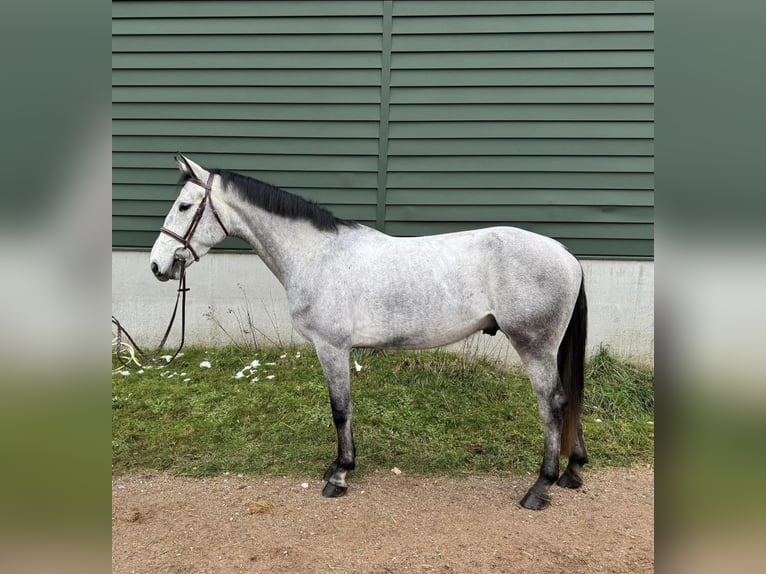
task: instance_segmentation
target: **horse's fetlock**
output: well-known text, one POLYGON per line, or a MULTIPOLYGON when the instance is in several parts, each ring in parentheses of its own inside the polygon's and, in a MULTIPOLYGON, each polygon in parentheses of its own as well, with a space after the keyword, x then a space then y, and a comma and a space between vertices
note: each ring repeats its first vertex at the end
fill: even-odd
POLYGON ((552 403, 555 410, 564 411, 569 403, 568 398, 564 394, 556 393, 553 398, 552 403))

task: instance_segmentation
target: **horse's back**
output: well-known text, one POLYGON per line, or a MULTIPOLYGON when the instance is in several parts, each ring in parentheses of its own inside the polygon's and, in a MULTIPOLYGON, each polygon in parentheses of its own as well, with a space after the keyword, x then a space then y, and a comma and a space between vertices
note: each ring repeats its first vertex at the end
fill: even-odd
POLYGON ((343 231, 336 253, 325 255, 312 285, 322 286, 311 293, 305 292, 300 298, 312 300, 310 322, 318 323, 309 329, 336 333, 338 338, 347 338, 353 346, 424 348, 447 344, 480 330, 517 321, 521 325, 547 318, 547 307, 567 304, 570 290, 562 281, 574 284, 577 262, 560 244, 548 238, 516 228, 497 227, 472 231, 410 238, 391 237, 368 228, 343 231))

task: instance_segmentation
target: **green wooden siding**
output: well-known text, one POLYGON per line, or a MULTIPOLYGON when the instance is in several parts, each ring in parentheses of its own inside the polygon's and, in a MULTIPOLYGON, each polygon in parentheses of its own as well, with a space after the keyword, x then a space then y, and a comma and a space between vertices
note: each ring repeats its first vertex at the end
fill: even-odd
MULTIPOLYGON (((341 215, 398 235, 430 234, 495 225, 515 225, 558 238, 579 256, 645 258, 653 255, 653 1, 474 1, 358 0, 354 1, 201 1, 113 2, 113 247, 147 249, 152 243, 176 192, 173 154, 180 150, 204 165, 235 170, 264 180, 319 202, 341 215)), ((241 248, 243 244, 227 239, 223 248, 241 248)))

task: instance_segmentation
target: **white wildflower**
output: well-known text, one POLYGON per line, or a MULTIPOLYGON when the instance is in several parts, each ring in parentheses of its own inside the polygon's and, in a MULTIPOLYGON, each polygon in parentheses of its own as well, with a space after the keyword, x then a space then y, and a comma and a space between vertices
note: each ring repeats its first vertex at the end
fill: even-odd
POLYGON ((355 360, 354 363, 354 365, 356 372, 360 372, 361 371, 363 367, 355 360))
POLYGON ((241 371, 240 371, 235 374, 234 378, 239 379, 243 377, 244 375, 245 374, 241 371))
POLYGON ((285 359, 287 356, 286 354, 282 354, 279 358, 281 359, 285 359))
POLYGON ((298 351, 295 356, 295 358, 301 358, 301 354, 300 351, 298 351))
POLYGON ((144 373, 144 369, 141 369, 137 371, 137 374, 142 374, 144 373))
POLYGON ((275 378, 275 375, 267 375, 266 378, 270 380, 275 378))
POLYGON ((601 420, 603 419, 598 418, 594 419, 594 421, 598 423, 604 422, 601 420))
POLYGON ((202 361, 199 366, 201 368, 211 368, 211 364, 209 361, 205 360, 206 361, 202 361))
POLYGON ((192 379, 190 378, 187 378, 183 379, 183 382, 188 382, 192 379))
POLYGON ((166 363, 169 363, 172 358, 172 355, 162 355, 161 358, 165 359, 166 363))
POLYGON ((260 365, 260 361, 256 359, 250 363, 250 367, 253 368, 258 368, 260 365))
POLYGON ((120 371, 120 374, 124 376, 126 376, 130 375, 130 372, 126 370, 124 371, 120 371))

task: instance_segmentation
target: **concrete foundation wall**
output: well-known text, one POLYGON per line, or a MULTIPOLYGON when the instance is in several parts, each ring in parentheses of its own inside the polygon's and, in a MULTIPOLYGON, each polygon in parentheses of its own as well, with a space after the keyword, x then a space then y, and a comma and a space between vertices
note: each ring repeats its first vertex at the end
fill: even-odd
MULTIPOLYGON (((291 327, 284 289, 255 254, 213 254, 192 265, 187 274, 187 286, 191 289, 187 295, 186 344, 218 346, 256 336, 262 343, 279 345, 300 344, 305 342, 291 327)), ((584 260, 582 264, 585 273, 589 310, 588 350, 591 354, 604 344, 617 356, 635 363, 652 364, 654 355, 654 263, 650 261, 584 260)), ((143 348, 151 349, 156 346, 169 320, 176 294, 177 282, 159 283, 149 269, 149 252, 114 251, 112 255, 112 312, 143 348)), ((510 362, 518 362, 518 357, 503 335, 493 337, 478 334, 449 348, 453 350, 483 353, 510 362)), ((177 344, 181 318, 168 343, 168 349, 177 344)))

